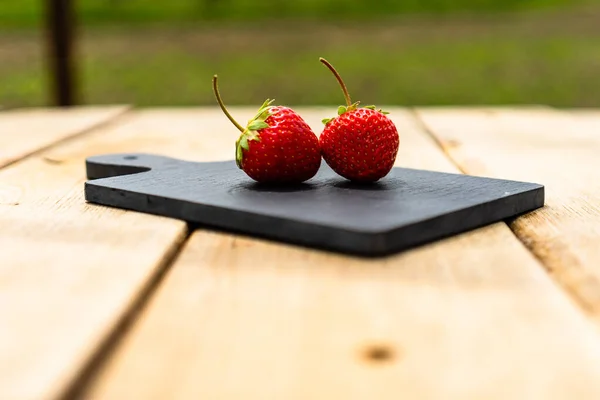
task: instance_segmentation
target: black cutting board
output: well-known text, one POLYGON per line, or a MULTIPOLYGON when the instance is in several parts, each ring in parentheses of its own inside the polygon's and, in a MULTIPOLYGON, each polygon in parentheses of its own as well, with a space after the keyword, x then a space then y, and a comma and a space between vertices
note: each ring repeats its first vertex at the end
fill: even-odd
POLYGON ((210 162, 193 162, 149 154, 111 154, 95 156, 86 160, 88 181, 85 185, 85 198, 89 202, 175 218, 204 226, 311 247, 364 256, 386 255, 509 218, 534 210, 544 205, 544 186, 537 184, 404 168, 395 168, 378 183, 369 185, 354 184, 338 176, 323 162, 319 173, 305 184, 283 187, 266 186, 254 182, 238 169, 234 161, 210 162))

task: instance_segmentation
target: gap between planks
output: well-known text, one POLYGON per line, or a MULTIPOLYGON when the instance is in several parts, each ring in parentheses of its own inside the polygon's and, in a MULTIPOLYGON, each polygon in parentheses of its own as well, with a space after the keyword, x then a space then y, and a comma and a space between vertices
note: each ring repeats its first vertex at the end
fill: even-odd
POLYGON ((140 291, 129 307, 125 309, 119 320, 115 322, 114 328, 98 343, 97 348, 91 355, 86 363, 84 363, 80 371, 73 379, 73 384, 66 386, 64 393, 58 395, 57 398, 64 399, 80 399, 86 387, 93 378, 95 373, 101 366, 112 350, 118 343, 122 336, 126 335, 138 316, 147 306, 152 295, 159 286, 190 237, 192 229, 189 225, 184 233, 178 237, 158 264, 157 271, 140 291))
POLYGON ((597 245, 600 241, 600 192, 594 184, 600 179, 600 138, 597 134, 600 130, 600 111, 587 109, 542 109, 446 108, 421 108, 413 111, 422 127, 449 158, 463 173, 509 179, 535 181, 546 186, 546 206, 528 215, 509 221, 508 225, 514 234, 534 255, 559 286, 600 326, 600 249, 597 245))

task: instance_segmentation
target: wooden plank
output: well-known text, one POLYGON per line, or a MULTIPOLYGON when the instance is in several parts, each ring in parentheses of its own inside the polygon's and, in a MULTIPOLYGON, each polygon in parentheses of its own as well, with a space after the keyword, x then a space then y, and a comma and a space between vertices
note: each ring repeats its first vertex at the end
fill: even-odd
POLYGON ((29 108, 6 111, 0 113, 0 167, 4 166, 64 139, 70 138, 113 120, 127 110, 127 106, 86 106, 66 109, 29 108))
MULTIPOLYGON (((555 285, 535 259, 512 234, 504 223, 495 225, 382 260, 367 260, 317 252, 232 235, 196 231, 139 319, 113 352, 82 396, 87 399, 193 399, 366 399, 552 399, 599 398, 600 390, 600 342, 593 326, 555 285)), ((397 109, 391 111, 402 135, 398 165, 442 171, 456 171, 430 138, 420 131, 408 114, 397 109)), ((310 124, 318 128, 320 118, 332 112, 304 112, 310 124)), ((225 123, 214 126, 216 131, 225 127, 225 123)))
POLYGON ((567 112, 547 110, 527 111, 483 110, 424 109, 419 111, 419 116, 439 141, 448 155, 467 173, 511 179, 538 181, 546 186, 547 206, 543 209, 514 221, 510 226, 516 234, 544 264, 555 278, 579 303, 594 318, 600 323, 600 223, 600 187, 596 184, 600 179, 600 112, 567 112))
MULTIPOLYGON (((222 122, 222 116, 213 112, 193 111, 168 112, 157 110, 132 114, 112 125, 54 147, 0 170, 0 183, 6 195, 0 203, 0 362, 0 399, 44 399, 55 398, 67 390, 114 331, 116 326, 135 306, 139 299, 160 275, 170 254, 176 251, 188 230, 183 222, 85 204, 83 197, 83 184, 85 180, 85 157, 95 154, 126 151, 145 151, 192 159, 225 159, 232 155, 233 132, 216 134, 213 128, 222 122)), ((21 124, 5 124, 14 135, 22 133, 21 124)), ((55 124, 63 126, 78 126, 82 124, 55 118, 55 124)), ((88 121, 90 117, 69 113, 63 118, 88 121)))

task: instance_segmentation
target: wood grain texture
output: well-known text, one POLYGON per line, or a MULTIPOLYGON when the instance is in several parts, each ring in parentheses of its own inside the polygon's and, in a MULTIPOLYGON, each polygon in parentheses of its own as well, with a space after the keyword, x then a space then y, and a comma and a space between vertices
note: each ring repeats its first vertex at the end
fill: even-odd
POLYGON ((72 137, 98 126, 111 121, 126 111, 129 107, 123 106, 83 106, 70 108, 32 108, 9 110, 0 113, 0 167, 4 166, 59 141, 72 137))
POLYGON ((548 110, 526 111, 434 109, 421 109, 418 114, 431 132, 440 142, 449 156, 466 172, 470 174, 508 179, 533 179, 546 186, 547 200, 546 207, 513 222, 510 227, 544 264, 551 273, 575 298, 589 314, 600 323, 600 185, 600 113, 588 111, 570 112, 548 110))
MULTIPOLYGON (((83 185, 85 181, 85 158, 98 153, 125 151, 148 151, 201 160, 225 159, 232 154, 233 136, 224 133, 214 137, 212 111, 208 115, 201 110, 172 112, 156 110, 135 113, 120 119, 118 124, 94 131, 0 170, 0 185, 3 195, 0 204, 0 361, 0 398, 9 400, 50 399, 64 392, 71 384, 141 293, 160 271, 163 259, 176 248, 187 232, 185 224, 179 221, 85 204, 83 197, 83 185)), ((21 133, 20 124, 11 125, 12 135, 21 133)), ((57 121, 60 126, 77 126, 75 122, 57 121)), ((63 114, 67 121, 72 114, 63 114)))
MULTIPOLYGON (((366 260, 299 249, 258 240, 200 230, 195 232, 136 324, 118 346, 82 397, 88 399, 403 399, 548 399, 599 398, 600 390, 600 340, 592 324, 552 281, 535 259, 502 223, 382 260, 366 260)), ((405 112, 393 110, 392 115, 401 131, 401 148, 397 165, 450 172, 456 169, 405 112)), ((304 112, 310 124, 316 128, 325 112, 304 112)), ((227 122, 215 126, 215 130, 226 130, 227 122)))

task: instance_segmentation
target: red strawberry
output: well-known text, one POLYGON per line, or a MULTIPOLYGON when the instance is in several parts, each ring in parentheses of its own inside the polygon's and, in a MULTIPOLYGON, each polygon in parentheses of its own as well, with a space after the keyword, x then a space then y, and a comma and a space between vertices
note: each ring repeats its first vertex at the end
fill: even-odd
POLYGON ((321 62, 327 66, 335 76, 343 90, 347 105, 338 107, 338 117, 323 120, 325 127, 320 136, 320 145, 323 158, 326 162, 336 173, 349 180, 360 182, 374 182, 386 176, 392 168, 395 162, 399 146, 399 135, 393 122, 386 116, 387 112, 376 110, 374 106, 358 107, 359 102, 352 103, 345 85, 338 73, 331 64, 320 57, 321 62))
POLYGON ((217 75, 213 79, 213 89, 218 102, 222 110, 232 123, 242 132, 236 143, 236 163, 248 176, 258 182, 265 183, 299 183, 314 177, 320 167, 321 157, 318 138, 308 125, 298 114, 288 107, 280 106, 271 106, 273 100, 266 100, 245 128, 236 122, 224 106, 217 88, 217 75))

